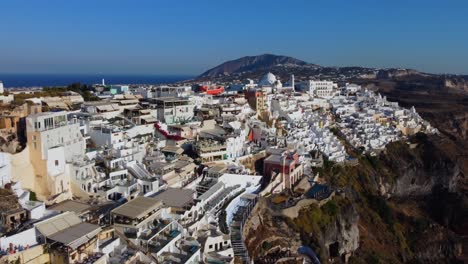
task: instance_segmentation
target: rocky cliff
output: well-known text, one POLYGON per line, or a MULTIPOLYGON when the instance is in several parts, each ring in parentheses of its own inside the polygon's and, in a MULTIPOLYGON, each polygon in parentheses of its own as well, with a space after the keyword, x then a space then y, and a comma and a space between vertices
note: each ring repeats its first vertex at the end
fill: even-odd
POLYGON ((375 157, 354 153, 359 159, 359 166, 339 166, 326 161, 325 167, 318 171, 330 185, 341 193, 320 207, 314 204, 302 209, 297 217, 287 217, 274 210, 275 205, 266 201, 258 205, 248 223, 246 230, 246 242, 250 252, 259 263, 284 258, 286 251, 296 256, 299 245, 309 245, 320 257, 322 263, 339 263, 347 261, 354 263, 452 263, 463 260, 466 254, 462 249, 468 221, 468 204, 466 194, 466 182, 467 165, 465 158, 454 158, 452 151, 461 151, 458 145, 445 136, 427 137, 421 133, 412 138, 410 144, 403 142, 397 142, 390 144, 385 152, 375 157))
POLYGON ((466 76, 464 77, 455 76, 451 77, 449 76, 444 79, 444 83, 445 87, 450 88, 448 89, 453 89, 461 91, 468 92, 468 79, 466 76))

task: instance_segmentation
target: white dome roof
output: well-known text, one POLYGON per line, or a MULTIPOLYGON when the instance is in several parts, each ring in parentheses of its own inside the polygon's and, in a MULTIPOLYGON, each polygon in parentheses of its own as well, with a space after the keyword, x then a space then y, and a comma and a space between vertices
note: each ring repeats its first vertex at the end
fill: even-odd
POLYGON ((277 80, 276 76, 270 72, 266 73, 261 79, 259 83, 259 85, 264 86, 270 86, 274 84, 277 80))

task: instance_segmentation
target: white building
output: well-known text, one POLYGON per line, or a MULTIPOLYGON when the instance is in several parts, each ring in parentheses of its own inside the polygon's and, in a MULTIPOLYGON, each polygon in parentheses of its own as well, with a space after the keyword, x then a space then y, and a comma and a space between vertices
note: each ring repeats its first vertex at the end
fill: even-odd
POLYGON ((4 91, 4 88, 3 83, 0 79, 0 102, 4 104, 8 104, 14 100, 14 96, 15 95, 11 94, 7 96, 3 95, 4 91))
POLYGON ((282 84, 281 82, 275 75, 270 72, 269 72, 263 76, 260 80, 258 84, 258 86, 263 87, 282 88, 282 84))
POLYGON ((192 87, 190 86, 170 86, 162 85, 164 86, 148 87, 139 87, 137 90, 138 93, 142 95, 145 99, 149 98, 170 97, 187 97, 191 95, 192 95, 192 87))
POLYGON ((67 170, 67 166, 75 160, 83 159, 85 151, 85 141, 80 131, 80 126, 76 119, 69 120, 66 112, 45 112, 27 116, 26 120, 27 138, 31 161, 35 171, 36 177, 30 180, 35 182, 35 191, 41 199, 46 199, 46 197, 61 194, 66 194, 71 195, 70 180, 67 170))
POLYGON ((5 153, 1 152, 0 155, 0 186, 4 188, 5 184, 10 183, 11 181, 11 163, 10 154, 5 153))
POLYGON ((309 80, 299 85, 301 89, 309 93, 310 96, 324 98, 328 98, 332 97, 335 93, 336 92, 337 84, 331 81, 323 81, 309 80))
POLYGON ((351 93, 355 93, 361 90, 361 86, 360 85, 347 83, 345 87, 348 92, 351 93))
POLYGON ((154 106, 157 110, 157 119, 162 121, 167 124, 176 124, 191 121, 194 115, 194 106, 192 103, 192 101, 187 98, 167 97, 160 98, 154 99, 155 106, 154 106))
POLYGON ((117 102, 103 101, 97 101, 95 102, 85 102, 82 106, 82 112, 88 113, 94 116, 100 116, 108 119, 113 118, 117 116, 121 113, 121 109, 117 102))

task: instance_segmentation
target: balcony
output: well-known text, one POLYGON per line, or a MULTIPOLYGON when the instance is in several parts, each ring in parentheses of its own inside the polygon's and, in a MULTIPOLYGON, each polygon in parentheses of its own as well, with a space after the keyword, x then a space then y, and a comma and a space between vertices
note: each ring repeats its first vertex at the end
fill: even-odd
MULTIPOLYGON (((131 226, 135 226, 139 224, 141 222, 137 219, 132 219, 127 217, 121 216, 116 216, 114 219, 114 224, 117 224, 131 226)), ((132 230, 131 228, 130 230, 132 230)))
POLYGON ((142 232, 142 233, 139 238, 143 240, 149 240, 151 239, 158 233, 162 230, 166 228, 170 223, 170 221, 164 220, 160 220, 156 219, 148 225, 148 229, 142 232))
POLYGON ((153 239, 149 241, 147 245, 149 252, 157 254, 167 245, 181 234, 180 230, 174 229, 173 230, 169 230, 165 231, 160 234, 159 234, 153 239))
POLYGON ((136 239, 138 237, 137 234, 137 230, 135 229, 125 229, 124 232, 123 232, 126 237, 132 239, 136 239))

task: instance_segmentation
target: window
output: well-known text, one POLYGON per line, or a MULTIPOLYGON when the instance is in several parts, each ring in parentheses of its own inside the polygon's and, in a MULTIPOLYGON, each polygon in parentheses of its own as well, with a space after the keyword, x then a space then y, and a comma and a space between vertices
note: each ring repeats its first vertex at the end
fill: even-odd
POLYGON ((213 247, 213 245, 209 245, 209 249, 212 249, 213 247))
POLYGON ((33 146, 36 151, 37 149, 37 143, 35 142, 33 142, 33 146))
POLYGON ((33 135, 32 138, 34 140, 36 140, 36 135, 33 135))
POLYGON ((59 165, 59 161, 57 160, 55 160, 55 166, 58 166, 59 165))
MULTIPOLYGON (((44 120, 45 128, 53 127, 54 123, 53 125, 53 118, 47 118, 45 119, 44 120)), ((39 127, 40 129, 40 124, 39 127)))

